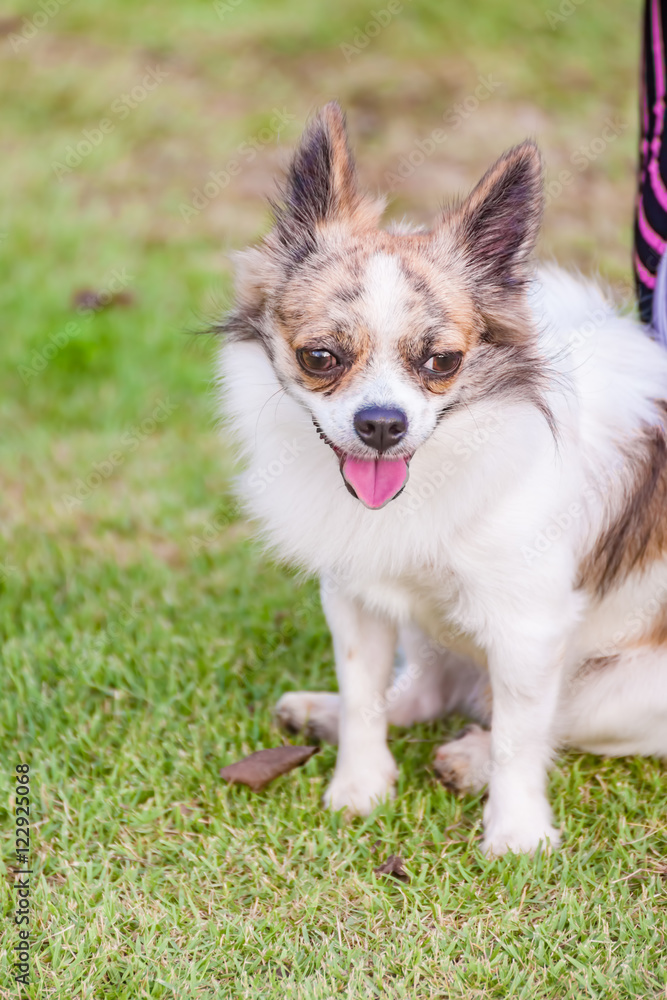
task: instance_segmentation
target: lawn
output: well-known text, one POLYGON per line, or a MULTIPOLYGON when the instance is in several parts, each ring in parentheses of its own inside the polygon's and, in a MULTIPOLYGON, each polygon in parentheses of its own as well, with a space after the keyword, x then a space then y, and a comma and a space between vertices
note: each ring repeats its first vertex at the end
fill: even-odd
POLYGON ((555 856, 487 861, 480 853, 481 798, 456 798, 436 782, 429 764, 434 748, 462 725, 459 719, 391 734, 401 773, 396 801, 348 825, 319 804, 336 756, 330 746, 259 794, 222 784, 219 767, 282 739, 272 724, 271 706, 286 689, 335 686, 330 645, 313 581, 301 581, 259 549, 233 498, 231 456, 216 426, 212 338, 193 336, 224 310, 231 292, 228 253, 263 232, 272 180, 313 107, 335 96, 346 106, 366 185, 392 189, 391 214, 426 220, 442 201, 470 185, 503 148, 530 134, 544 147, 550 192, 541 253, 605 278, 620 298, 628 298, 640 19, 639 4, 518 0, 406 0, 390 15, 382 4, 180 0, 138 4, 125 0, 6 0, 0 20, 0 298, 4 329, 0 344, 0 573, 2 794, 0 998, 163 998, 497 998, 665 998, 667 787, 663 765, 651 760, 610 761, 574 755, 558 760, 550 791, 566 842, 555 856), (15 767, 31 766, 31 984, 15 983, 15 767), (391 853, 404 857, 409 884, 373 872, 391 853), (444 122, 447 137, 415 168, 409 158, 444 122))

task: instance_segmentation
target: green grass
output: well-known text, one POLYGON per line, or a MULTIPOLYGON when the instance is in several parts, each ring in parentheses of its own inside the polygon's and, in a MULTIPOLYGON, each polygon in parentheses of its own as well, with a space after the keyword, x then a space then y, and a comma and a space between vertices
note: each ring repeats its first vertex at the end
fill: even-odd
POLYGON ((212 342, 184 336, 215 317, 229 296, 228 250, 253 239, 266 223, 271 178, 313 106, 337 95, 348 108, 364 177, 371 188, 489 74, 502 85, 395 194, 391 211, 426 218, 444 198, 472 182, 504 147, 530 133, 543 145, 551 177, 614 116, 628 127, 548 208, 542 251, 627 286, 635 146, 639 10, 630 0, 583 4, 555 30, 534 2, 414 0, 348 64, 341 51, 371 17, 364 5, 244 0, 221 20, 211 2, 69 2, 30 41, 13 49, 10 39, 40 7, 9 0, 3 13, 0 70, 4 156, 0 161, 0 303, 3 320, 0 374, 0 625, 2 637, 0 736, 2 741, 0 998, 13 997, 13 777, 16 762, 30 761, 33 779, 33 983, 22 995, 33 998, 448 998, 665 997, 665 856, 667 795, 663 768, 654 761, 567 757, 552 772, 551 795, 566 844, 556 856, 486 861, 479 851, 481 800, 455 798, 435 782, 429 764, 434 747, 461 724, 454 720, 392 735, 401 771, 397 800, 348 826, 319 805, 335 759, 330 747, 259 795, 221 784, 219 766, 280 739, 271 722, 271 706, 284 690, 335 685, 329 642, 313 582, 300 583, 260 552, 232 497, 230 455, 215 431, 212 342), (58 181, 53 164, 156 64, 170 73, 72 172, 58 181), (276 106, 293 115, 283 131, 189 224, 179 207, 269 122, 276 106), (112 272, 124 271, 134 302, 85 317, 76 313, 71 295, 82 288, 104 289, 112 272), (411 883, 374 877, 373 871, 390 852, 404 855, 411 883), (25 373, 70 322, 76 331, 39 372, 25 373), (127 432, 149 418, 160 400, 172 411, 138 439, 127 432), (72 506, 79 479, 88 486, 72 506))

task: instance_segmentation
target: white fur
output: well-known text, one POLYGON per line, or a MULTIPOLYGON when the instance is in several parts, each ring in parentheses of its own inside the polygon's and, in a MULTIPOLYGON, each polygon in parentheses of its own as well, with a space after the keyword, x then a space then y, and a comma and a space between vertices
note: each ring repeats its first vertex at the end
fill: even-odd
POLYGON ((653 343, 634 320, 617 315, 596 286, 554 269, 542 271, 530 296, 543 355, 560 374, 547 396, 560 428, 557 447, 542 414, 530 404, 489 399, 452 413, 436 426, 435 407, 403 376, 391 350, 400 331, 402 280, 391 260, 372 258, 367 275, 369 322, 381 331, 387 349, 376 358, 370 376, 356 382, 342 399, 327 400, 320 394, 282 390, 260 345, 230 342, 221 353, 225 410, 247 466, 238 484, 249 511, 281 556, 322 577, 325 613, 332 631, 342 698, 338 763, 327 797, 330 806, 366 812, 392 788, 396 769, 386 744, 387 707, 378 711, 390 683, 397 628, 416 624, 440 644, 449 645, 452 629, 481 662, 488 662, 493 693, 489 796, 485 811, 485 850, 534 850, 540 841, 558 842, 545 793, 546 771, 558 741, 610 753, 667 753, 667 664, 662 652, 638 650, 603 677, 575 680, 581 661, 620 649, 628 635, 638 639, 649 602, 667 586, 667 563, 656 565, 644 576, 634 575, 600 602, 573 588, 577 565, 601 526, 627 475, 623 452, 644 424, 657 422, 655 403, 667 390, 667 352, 653 343), (317 437, 312 412, 328 436, 344 450, 354 438, 351 417, 360 404, 400 405, 409 416, 410 481, 402 494, 381 510, 369 510, 346 492, 335 454, 317 437))

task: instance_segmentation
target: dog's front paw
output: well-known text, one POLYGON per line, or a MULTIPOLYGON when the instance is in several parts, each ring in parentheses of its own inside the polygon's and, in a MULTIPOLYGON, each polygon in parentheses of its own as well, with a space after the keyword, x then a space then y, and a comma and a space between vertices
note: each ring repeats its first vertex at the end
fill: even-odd
POLYGON ((490 774, 491 754, 490 742, 491 734, 477 725, 471 725, 461 736, 438 748, 435 755, 434 768, 439 778, 445 786, 456 792, 480 792, 488 782, 490 774))
POLYGON ((327 692, 295 691, 284 694, 277 703, 274 710, 275 719, 281 727, 291 733, 303 733, 305 737, 315 742, 336 743, 338 739, 339 695, 327 692))
POLYGON ((348 815, 368 816, 379 802, 393 797, 395 780, 397 776, 397 768, 392 755, 388 752, 374 764, 369 761, 359 761, 357 765, 352 767, 348 766, 337 768, 331 783, 325 793, 324 798, 325 804, 334 811, 345 810, 348 815))
POLYGON ((551 820, 551 812, 547 802, 524 803, 522 808, 508 808, 509 803, 499 808, 490 798, 484 810, 484 836, 481 848, 487 856, 502 856, 508 852, 533 854, 540 846, 542 850, 558 848, 561 841, 561 835, 553 826, 551 820))

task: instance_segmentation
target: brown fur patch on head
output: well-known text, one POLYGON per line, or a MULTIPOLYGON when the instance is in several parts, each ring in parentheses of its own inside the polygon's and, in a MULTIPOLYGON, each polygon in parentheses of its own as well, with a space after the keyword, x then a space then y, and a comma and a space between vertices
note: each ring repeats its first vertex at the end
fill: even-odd
POLYGON ((415 310, 423 314, 421 329, 403 339, 403 349, 407 355, 415 349, 420 333, 426 339, 430 334, 446 330, 450 350, 468 350, 479 340, 480 326, 474 300, 464 282, 460 281, 456 271, 450 269, 437 253, 433 253, 434 237, 429 233, 426 237, 421 234, 395 236, 393 250, 398 254, 402 273, 411 291, 415 310))
MULTIPOLYGON (((578 586, 601 597, 635 570, 639 570, 664 557, 667 552, 667 438, 664 425, 647 426, 626 450, 626 470, 627 480, 620 502, 611 515, 607 529, 599 536, 591 552, 586 555, 579 569, 578 586)), ((660 403, 660 410, 667 418, 667 403, 660 403)))
POLYGON ((320 350, 329 350, 341 363, 341 370, 330 373, 311 373, 300 368, 294 368, 294 380, 309 390, 330 395, 344 388, 355 374, 365 366, 371 353, 372 342, 369 332, 363 328, 357 328, 353 331, 339 328, 314 336, 310 330, 298 330, 295 336, 287 327, 284 332, 285 341, 289 344, 293 356, 303 349, 320 350))
MULTIPOLYGON (((472 300, 465 289, 431 257, 431 234, 394 234, 375 229, 361 236, 351 237, 341 246, 324 239, 296 271, 286 276, 273 299, 273 312, 279 319, 279 335, 295 350, 307 343, 318 344, 341 357, 350 359, 349 374, 353 375, 361 369, 381 340, 383 330, 367 328, 366 273, 375 256, 384 255, 393 257, 404 282, 402 305, 406 333, 396 341, 397 353, 408 373, 432 392, 445 392, 444 380, 424 379, 418 365, 434 353, 465 352, 479 340, 479 323, 472 300)), ((336 389, 350 381, 348 377, 336 383, 336 389)))
POLYGON ((399 342, 398 347, 405 369, 421 385, 431 393, 442 394, 450 391, 460 370, 461 360, 465 354, 466 344, 464 335, 455 326, 452 330, 436 328, 406 336, 399 342), (428 373, 423 364, 435 355, 460 355, 458 366, 449 374, 428 373))
POLYGON ((325 239, 301 264, 297 270, 287 273, 275 291, 272 300, 274 348, 280 351, 295 381, 306 388, 330 395, 346 387, 354 376, 365 366, 372 352, 373 336, 366 326, 361 308, 363 269, 375 240, 369 234, 369 239, 358 244, 351 240, 345 248, 332 247, 325 239), (342 370, 331 376, 314 375, 305 371, 295 362, 299 349, 328 349, 341 362, 342 370))

